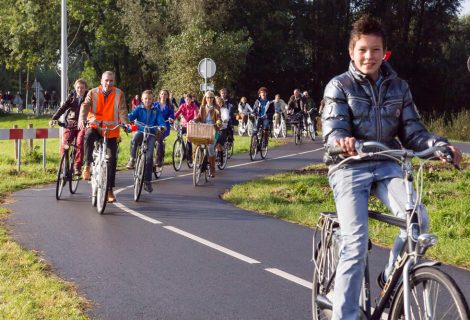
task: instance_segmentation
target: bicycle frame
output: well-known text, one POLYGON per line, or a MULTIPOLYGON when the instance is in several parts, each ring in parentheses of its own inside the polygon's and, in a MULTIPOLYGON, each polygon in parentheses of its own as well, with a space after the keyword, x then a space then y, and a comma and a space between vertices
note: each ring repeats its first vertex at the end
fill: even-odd
MULTIPOLYGON (((353 156, 345 159, 333 167, 333 170, 353 160, 358 160, 378 155, 401 161, 406 193, 406 220, 399 218, 371 211, 369 213, 369 217, 389 224, 394 225, 406 230, 407 238, 401 252, 394 263, 393 268, 379 296, 377 305, 372 314, 370 295, 369 270, 369 265, 367 260, 364 278, 364 282, 361 295, 363 307, 362 311, 364 312, 368 319, 381 319, 381 315, 396 292, 398 288, 399 283, 403 281, 403 306, 405 319, 411 319, 411 294, 410 273, 422 266, 430 265, 429 263, 420 263, 420 260, 424 255, 427 249, 437 243, 437 237, 430 234, 421 234, 417 209, 420 202, 420 197, 414 198, 414 190, 413 186, 414 178, 414 174, 411 160, 415 157, 426 159, 433 158, 435 153, 439 152, 447 156, 447 161, 451 162, 451 158, 448 154, 447 147, 443 146, 430 148, 421 152, 416 152, 409 150, 392 150, 380 143, 376 142, 362 142, 358 141, 356 144, 357 156, 353 156), (381 150, 382 151, 370 152, 364 151, 365 148, 372 148, 381 150)), ((331 304, 327 299, 321 298, 317 300, 319 305, 325 308, 331 308, 331 304)), ((340 148, 332 148, 326 152, 333 156, 343 153, 340 148)), ((439 263, 431 263, 432 266, 439 263)))

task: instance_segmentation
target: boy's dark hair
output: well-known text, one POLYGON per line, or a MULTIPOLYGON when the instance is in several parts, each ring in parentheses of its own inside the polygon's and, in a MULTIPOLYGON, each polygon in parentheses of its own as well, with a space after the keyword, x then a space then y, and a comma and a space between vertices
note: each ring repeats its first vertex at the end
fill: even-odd
POLYGON ((378 36, 382 38, 383 49, 386 50, 386 40, 385 33, 380 22, 368 14, 364 14, 353 24, 352 29, 350 34, 349 47, 350 51, 354 48, 355 44, 359 39, 363 35, 373 35, 378 36))

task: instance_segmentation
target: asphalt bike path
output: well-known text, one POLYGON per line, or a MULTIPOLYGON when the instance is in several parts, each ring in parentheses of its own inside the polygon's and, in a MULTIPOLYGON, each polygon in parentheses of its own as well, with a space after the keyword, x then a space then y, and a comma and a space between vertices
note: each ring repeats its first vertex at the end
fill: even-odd
MULTIPOLYGON (((139 202, 133 202, 132 171, 119 172, 117 176, 117 204, 107 204, 105 212, 101 217, 91 205, 89 184, 81 182, 77 194, 71 196, 65 188, 62 201, 55 201, 55 185, 20 191, 13 196, 14 203, 9 206, 14 212, 8 220, 14 238, 27 248, 39 251, 60 276, 75 283, 80 292, 95 304, 89 316, 101 319, 310 319, 310 283, 312 275, 311 251, 313 230, 305 227, 239 209, 220 199, 220 195, 234 184, 262 176, 299 168, 312 163, 320 162, 323 154, 320 141, 296 145, 292 143, 269 151, 267 160, 251 162, 247 154, 233 155, 224 171, 217 170, 216 178, 198 187, 193 187, 191 172, 184 163, 182 171, 175 173, 171 166, 166 166, 160 180, 153 182, 154 192, 150 195, 143 191, 139 202)), ((371 258, 372 274, 379 273, 387 256, 387 250, 374 247, 371 258)), ((457 279, 470 279, 470 272, 450 267, 449 272, 457 279)), ((470 292, 470 288, 464 287, 467 297, 470 292)), ((122 156, 128 156, 125 149, 122 156)))

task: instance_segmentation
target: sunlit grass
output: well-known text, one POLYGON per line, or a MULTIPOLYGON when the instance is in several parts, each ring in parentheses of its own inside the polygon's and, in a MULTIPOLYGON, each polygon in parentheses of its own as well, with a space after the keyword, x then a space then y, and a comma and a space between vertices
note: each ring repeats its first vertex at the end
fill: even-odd
MULTIPOLYGON (((315 227, 320 211, 336 211, 331 190, 326 175, 327 171, 325 166, 321 164, 311 166, 304 170, 285 173, 263 178, 233 186, 231 190, 224 194, 223 198, 242 208, 255 211, 311 227, 315 227)), ((466 157, 463 165, 466 169, 460 172, 436 162, 428 165, 424 175, 425 185, 423 201, 428 211, 431 222, 430 232, 436 234, 439 238, 438 244, 427 252, 429 258, 464 267, 470 268, 470 212, 470 199, 467 194, 470 189, 470 158, 466 157)), ((370 227, 370 237, 377 244, 390 247, 399 229, 371 220, 370 227)), ((370 202, 370 209, 386 212, 386 210, 378 199, 372 198, 370 202)))

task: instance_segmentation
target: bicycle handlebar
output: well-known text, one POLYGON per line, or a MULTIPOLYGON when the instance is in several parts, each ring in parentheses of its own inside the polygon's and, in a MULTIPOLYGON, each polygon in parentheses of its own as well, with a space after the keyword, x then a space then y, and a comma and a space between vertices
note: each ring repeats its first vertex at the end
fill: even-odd
MULTIPOLYGON (((434 146, 421 151, 415 151, 407 149, 392 149, 382 143, 373 141, 365 141, 357 140, 355 144, 355 148, 358 154, 355 156, 350 156, 339 163, 343 164, 353 160, 359 160, 377 155, 383 155, 395 158, 410 158, 417 157, 423 159, 431 159, 437 157, 443 157, 447 162, 452 163, 453 159, 452 152, 448 145, 434 146), (375 148, 380 150, 378 151, 364 151, 364 148, 375 148)), ((337 156, 343 154, 344 152, 342 148, 338 146, 326 147, 326 153, 330 156, 337 156)))

